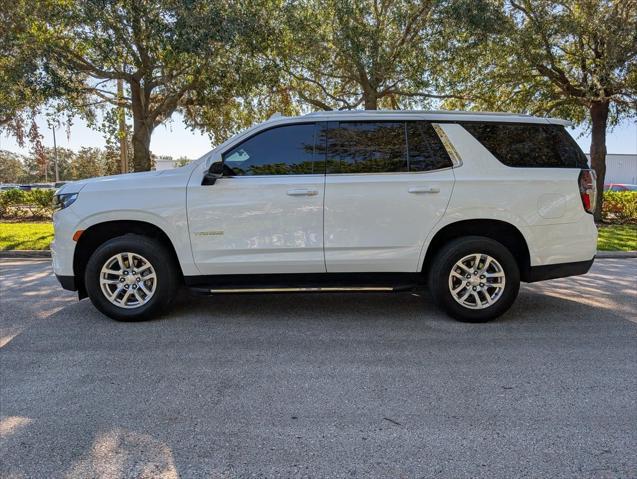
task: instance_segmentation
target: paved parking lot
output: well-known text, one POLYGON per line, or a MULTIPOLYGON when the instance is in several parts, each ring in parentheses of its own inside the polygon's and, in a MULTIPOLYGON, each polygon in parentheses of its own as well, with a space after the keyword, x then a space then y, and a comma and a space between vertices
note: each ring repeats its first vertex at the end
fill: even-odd
POLYGON ((48 261, 2 260, 0 352, 0 477, 64 477, 224 477, 568 477, 637 478, 637 260, 599 260, 590 275, 524 286, 515 307, 499 321, 483 325, 456 324, 435 310, 423 294, 347 294, 180 296, 174 312, 160 320, 134 324, 115 323, 98 314, 88 301, 77 302, 74 295, 58 288, 48 261))

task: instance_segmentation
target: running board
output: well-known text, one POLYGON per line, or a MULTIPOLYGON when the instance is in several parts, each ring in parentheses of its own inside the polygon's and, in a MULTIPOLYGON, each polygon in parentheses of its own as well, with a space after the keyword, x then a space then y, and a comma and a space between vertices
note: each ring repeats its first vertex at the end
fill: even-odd
POLYGON ((334 292, 394 292, 411 290, 424 282, 422 274, 402 273, 313 273, 308 274, 219 275, 199 276, 184 276, 184 282, 193 292, 201 294, 249 293, 285 293, 334 292))
POLYGON ((192 287, 188 288, 195 293, 200 294, 214 294, 257 293, 302 293, 325 292, 394 292, 407 291, 413 289, 417 285, 411 284, 412 285, 388 286, 345 286, 323 287, 290 287, 236 288, 218 288, 192 287))

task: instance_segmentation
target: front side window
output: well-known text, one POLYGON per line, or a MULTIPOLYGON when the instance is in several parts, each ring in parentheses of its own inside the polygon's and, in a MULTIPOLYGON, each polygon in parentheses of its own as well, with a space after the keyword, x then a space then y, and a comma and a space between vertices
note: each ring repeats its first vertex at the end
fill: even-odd
POLYGON ((577 144, 564 128, 558 125, 495 123, 483 122, 485 123, 462 123, 462 126, 484 146, 500 161, 504 164, 511 167, 576 168, 587 168, 587 159, 577 144))
POLYGON ((237 145, 223 154, 224 166, 230 174, 239 176, 248 175, 290 175, 323 173, 323 166, 322 161, 317 164, 314 157, 316 124, 312 123, 306 124, 297 124, 275 127, 258 133, 237 145))

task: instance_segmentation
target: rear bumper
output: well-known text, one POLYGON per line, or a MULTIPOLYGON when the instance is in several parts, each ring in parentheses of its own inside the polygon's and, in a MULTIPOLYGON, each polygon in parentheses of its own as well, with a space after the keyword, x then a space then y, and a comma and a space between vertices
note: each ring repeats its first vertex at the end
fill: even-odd
POLYGON ((565 277, 585 274, 590 270, 595 258, 586 261, 562 263, 530 267, 527 273, 522 279, 526 282, 534 282, 565 277))
POLYGON ((57 275, 56 273, 56 277, 63 289, 73 291, 77 291, 77 287, 75 283, 75 277, 73 276, 57 275))

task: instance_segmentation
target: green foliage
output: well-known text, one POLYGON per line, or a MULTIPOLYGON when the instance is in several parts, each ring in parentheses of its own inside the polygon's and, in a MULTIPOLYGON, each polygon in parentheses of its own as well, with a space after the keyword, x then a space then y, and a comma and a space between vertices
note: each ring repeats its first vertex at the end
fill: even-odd
POLYGON ((605 251, 637 251, 637 225, 630 224, 628 225, 600 225, 598 232, 598 250, 605 251))
POLYGON ((50 244, 53 239, 53 225, 50 223, 21 223, 0 223, 0 251, 13 250, 42 250, 49 249, 50 244))
POLYGON ((54 192, 52 189, 34 189, 30 191, 25 191, 18 189, 9 189, 11 190, 0 191, 0 218, 15 218, 20 219, 31 218, 35 219, 44 218, 50 218, 52 214, 52 203, 54 192))
POLYGON ((455 108, 475 107, 497 111, 515 111, 533 114, 549 114, 579 122, 591 120, 588 111, 594 102, 609 102, 612 107, 611 121, 616 122, 624 115, 635 116, 637 94, 637 0, 574 0, 567 2, 559 0, 456 0, 448 10, 462 28, 457 32, 449 31, 447 53, 449 62, 441 73, 444 82, 464 98, 447 100, 446 105, 455 108))
MULTIPOLYGON (((254 76, 242 74, 242 58, 235 52, 234 43, 239 34, 250 35, 252 31, 246 9, 252 2, 245 1, 227 2, 220 0, 87 0, 83 2, 52 0, 38 3, 31 24, 32 39, 43 52, 47 68, 59 76, 73 79, 66 96, 73 99, 73 105, 90 118, 94 107, 120 107, 130 111, 133 121, 132 138, 134 171, 150 170, 151 162, 149 146, 153 130, 177 111, 204 105, 214 105, 221 108, 235 97, 238 90, 251 81, 254 76), (118 80, 124 87, 121 95, 117 90, 118 80)), ((105 117, 112 122, 114 113, 105 117)))
POLYGON ((619 223, 637 223, 637 192, 629 192, 631 191, 619 192, 607 191, 603 193, 604 200, 602 210, 603 219, 608 222, 619 223))
POLYGON ((0 132, 11 134, 22 147, 29 142, 38 154, 43 147, 41 141, 42 137, 35 121, 36 115, 40 113, 45 105, 51 106, 60 103, 66 103, 72 98, 76 83, 82 79, 79 75, 60 75, 58 71, 51 68, 45 57, 45 43, 41 41, 41 31, 36 28, 44 5, 54 5, 63 1, 50 0, 39 2, 24 0, 13 0, 2 3, 0 10, 0 92, 0 132))
POLYGON ((438 2, 431 0, 391 0, 380 2, 373 0, 317 0, 310 2, 286 2, 280 10, 272 15, 268 30, 275 32, 270 58, 278 70, 284 73, 280 81, 293 92, 298 100, 319 109, 350 109, 362 106, 367 109, 386 108, 396 109, 421 105, 431 98, 439 98, 431 89, 431 65, 438 57, 432 48, 444 25, 439 20, 438 2))
POLYGON ((24 166, 19 155, 8 151, 0 150, 0 183, 18 183, 24 178, 25 174, 24 166))

